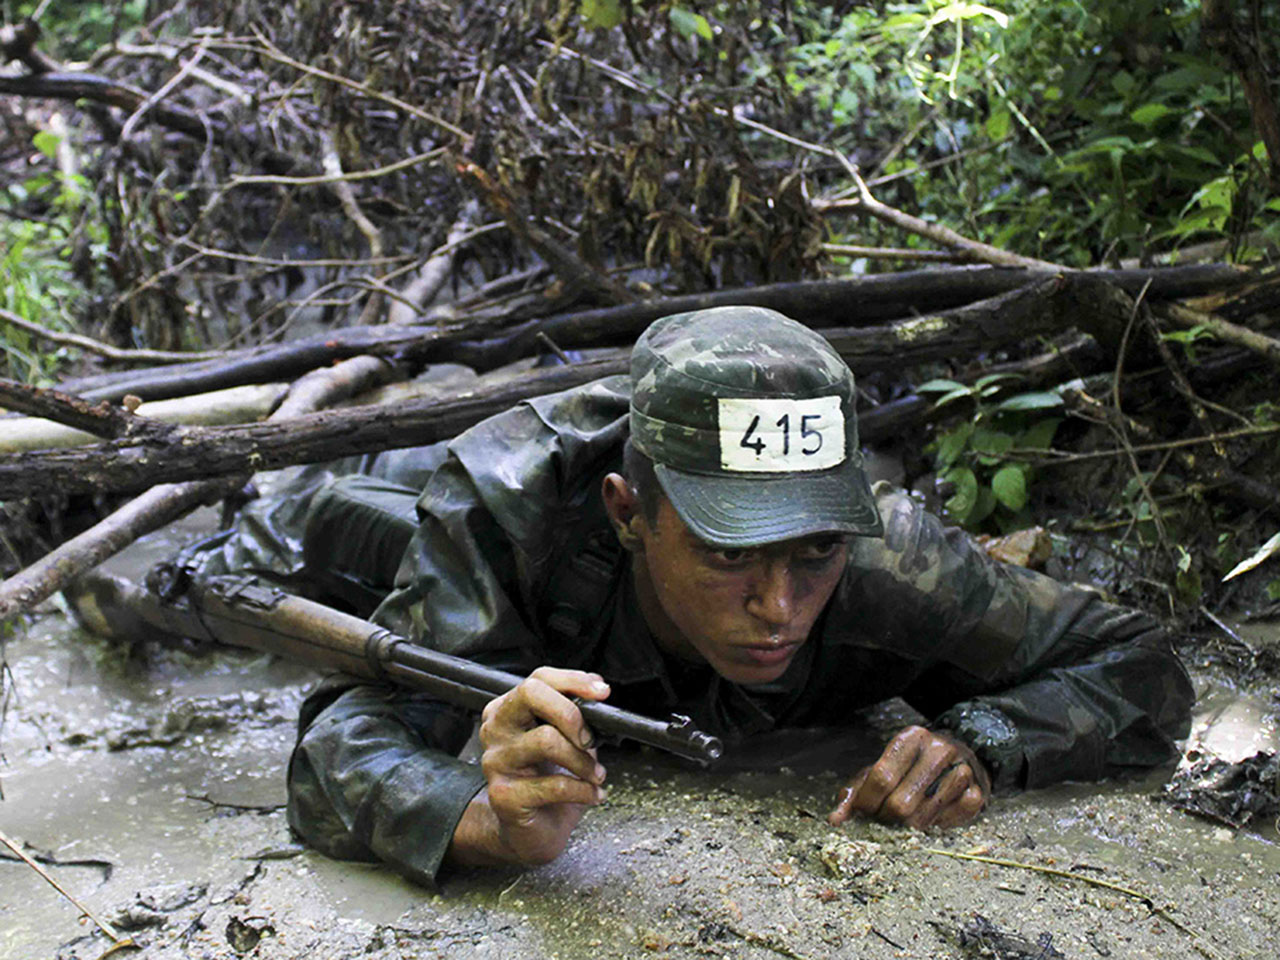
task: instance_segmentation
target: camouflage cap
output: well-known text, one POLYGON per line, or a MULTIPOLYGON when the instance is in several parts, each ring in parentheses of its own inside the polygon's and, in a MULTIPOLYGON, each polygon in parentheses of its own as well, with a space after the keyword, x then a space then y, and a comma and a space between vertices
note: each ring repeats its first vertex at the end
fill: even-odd
POLYGON ((821 335, 771 309, 738 306, 702 310, 660 318, 643 333, 631 355, 631 440, 654 464, 659 483, 680 517, 699 538, 720 546, 746 547, 825 532, 880 536, 883 528, 863 467, 857 434, 853 372, 821 335))

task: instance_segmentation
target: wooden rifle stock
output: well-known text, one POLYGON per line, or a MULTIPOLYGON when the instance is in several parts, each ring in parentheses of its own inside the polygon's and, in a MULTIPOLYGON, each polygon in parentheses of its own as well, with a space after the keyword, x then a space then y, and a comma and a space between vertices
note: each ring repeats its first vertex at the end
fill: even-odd
MULTIPOLYGON (((80 608, 89 594, 112 633, 124 633, 138 624, 126 622, 129 614, 167 633, 259 650, 369 680, 388 681, 426 692, 446 702, 479 711, 491 700, 519 684, 523 677, 419 646, 371 622, 297 596, 244 575, 219 576, 191 582, 177 600, 167 601, 141 586, 120 578, 96 575, 83 581, 73 602, 80 608)), ((577 704, 589 726, 600 736, 634 740, 701 763, 710 763, 722 755, 721 740, 696 729, 689 718, 677 715, 661 721, 602 703, 579 700, 577 704)))

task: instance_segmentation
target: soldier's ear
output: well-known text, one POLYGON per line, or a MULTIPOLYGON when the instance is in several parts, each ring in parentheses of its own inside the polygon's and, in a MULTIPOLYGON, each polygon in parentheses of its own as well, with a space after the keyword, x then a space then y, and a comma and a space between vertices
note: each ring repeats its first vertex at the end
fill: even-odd
POLYGON ((602 496, 607 514, 622 547, 630 552, 641 552, 644 548, 644 541, 638 529, 643 522, 639 502, 634 490, 626 479, 618 473, 610 473, 604 479, 602 485, 602 496))

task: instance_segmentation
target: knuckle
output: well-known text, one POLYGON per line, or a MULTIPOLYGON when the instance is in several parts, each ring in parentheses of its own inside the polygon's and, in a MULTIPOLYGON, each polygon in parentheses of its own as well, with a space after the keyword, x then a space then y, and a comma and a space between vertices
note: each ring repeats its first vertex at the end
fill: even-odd
POLYGON ((882 816, 892 821, 899 822, 905 821, 914 812, 910 804, 902 797, 894 795, 888 798, 881 807, 882 816))
POLYGON ((869 769, 863 785, 876 792, 885 792, 892 788, 897 781, 886 767, 878 764, 869 769))

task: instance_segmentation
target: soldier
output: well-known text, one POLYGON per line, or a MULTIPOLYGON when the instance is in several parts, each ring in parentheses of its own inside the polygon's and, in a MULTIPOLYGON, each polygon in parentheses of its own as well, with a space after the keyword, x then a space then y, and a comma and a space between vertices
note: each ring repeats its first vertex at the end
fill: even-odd
POLYGON ((853 375, 821 336, 769 309, 733 307, 675 315, 653 323, 633 350, 631 374, 528 401, 442 445, 304 471, 288 493, 250 505, 235 528, 188 550, 179 561, 197 575, 249 570, 373 617, 423 644, 528 676, 482 712, 479 765, 458 759, 476 718, 419 693, 342 680, 327 681, 304 705, 289 775, 289 823, 311 844, 333 857, 383 860, 420 882, 430 882, 442 865, 538 864, 558 857, 585 808, 604 801, 606 773, 573 699, 602 700, 644 713, 678 711, 731 744, 779 727, 849 725, 857 708, 900 695, 930 720, 894 735, 878 761, 853 775, 828 818, 834 826, 855 815, 918 827, 959 825, 978 816, 992 792, 1102 777, 1171 760, 1189 722, 1191 685, 1160 627, 1146 615, 1106 604, 1093 592, 997 562, 900 492, 867 483, 857 438, 853 375))

